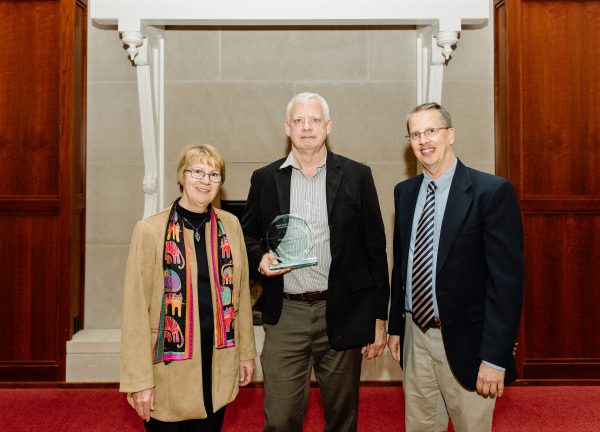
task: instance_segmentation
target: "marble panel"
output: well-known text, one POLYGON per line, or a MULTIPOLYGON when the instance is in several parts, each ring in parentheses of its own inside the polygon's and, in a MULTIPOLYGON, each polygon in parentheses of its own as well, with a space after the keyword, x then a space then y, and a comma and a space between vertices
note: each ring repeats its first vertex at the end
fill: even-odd
POLYGON ((455 48, 444 72, 444 81, 481 82, 479 81, 493 82, 494 78, 494 58, 493 27, 491 23, 480 29, 470 28, 461 32, 455 48))
POLYGON ((393 228, 395 211, 394 204, 394 197, 393 193, 395 185, 401 181, 412 176, 416 175, 416 163, 404 163, 369 162, 367 163, 371 168, 378 193, 379 202, 386 231, 386 239, 388 244, 391 244, 393 239, 393 228))
MULTIPOLYGON (((177 181, 177 172, 178 162, 172 163, 165 163, 165 206, 167 206, 171 203, 181 195, 177 181)), ((175 157, 179 158, 179 153, 178 151, 175 157)))
POLYGON ((383 354, 378 360, 377 367, 377 381, 402 381, 402 370, 399 364, 392 359, 389 349, 387 347, 383 354))
POLYGON ((265 338, 264 330, 262 326, 254 326, 255 341, 257 356, 255 360, 256 366, 255 374, 252 382, 263 382, 263 377, 262 366, 260 361, 260 357, 264 343, 264 336, 265 338))
POLYGON ((315 83, 311 85, 303 83, 297 85, 297 91, 314 91, 326 98, 330 107, 333 124, 333 128, 328 140, 331 150, 358 161, 367 162, 387 161, 392 162, 406 162, 406 156, 397 150, 405 141, 405 115, 414 105, 416 98, 416 85, 412 83, 315 83))
POLYGON ((143 217, 144 205, 144 195, 142 187, 143 173, 143 165, 121 165, 115 164, 88 164, 87 181, 87 200, 86 241, 88 245, 129 245, 133 228, 136 222, 143 217))
POLYGON ((168 85, 166 101, 166 162, 176 164, 181 149, 189 144, 209 143, 217 147, 227 162, 266 162, 275 160, 284 156, 288 150, 287 138, 283 128, 285 117, 285 107, 293 95, 293 86, 285 84, 257 83, 179 83, 168 85))
POLYGON ((91 22, 91 19, 88 23, 87 77, 88 81, 136 81, 137 79, 135 68, 129 57, 116 26, 102 26, 91 22))
POLYGON ((377 363, 379 360, 379 358, 371 359, 372 360, 367 360, 363 358, 361 368, 361 374, 360 381, 375 381, 377 378, 377 363))
POLYGON ((246 200, 247 198, 250 186, 250 181, 252 174, 255 170, 265 166, 265 163, 226 162, 227 178, 221 190, 221 199, 228 200, 246 200))
MULTIPOLYGON (((392 232, 391 237, 386 237, 387 242, 386 247, 386 253, 388 265, 389 279, 391 284, 391 276, 393 269, 394 263, 393 240, 393 226, 391 229, 392 232)), ((390 293, 390 299, 391 297, 391 291, 390 293)))
POLYGON ((416 32, 414 27, 402 27, 390 29, 386 27, 369 30, 369 52, 368 56, 369 60, 369 80, 416 81, 416 32))
POLYGON ((171 27, 166 30, 165 41, 165 74, 166 80, 214 80, 219 78, 220 72, 220 29, 200 29, 192 27, 171 27))
POLYGON ((267 30, 250 28, 250 29, 223 31, 221 47, 222 61, 222 79, 229 80, 290 81, 297 80, 354 80, 367 78, 367 30, 349 29, 304 29, 300 28, 267 30))
POLYGON ((92 354, 68 354, 66 357, 66 382, 119 382, 120 354, 118 353, 111 354, 105 353, 94 353, 92 354))
POLYGON ((143 163, 143 154, 141 136, 141 128, 137 87, 137 83, 99 83, 89 82, 88 87, 87 128, 87 157, 88 163, 143 163))
POLYGON ((495 174, 495 164, 493 163, 472 163, 474 164, 469 164, 470 167, 490 174, 495 174))
POLYGON ((110 245, 88 245, 86 249, 85 316, 85 329, 118 329, 121 325, 122 296, 129 245, 114 246, 110 245))
POLYGON ((120 349, 121 329, 85 329, 76 333, 71 340, 67 342, 67 353, 119 353, 120 349))
POLYGON ((487 83, 466 83, 452 82, 444 85, 443 103, 452 116, 453 123, 455 128, 455 140, 454 149, 458 157, 467 164, 485 164, 494 163, 494 95, 493 82, 487 83))

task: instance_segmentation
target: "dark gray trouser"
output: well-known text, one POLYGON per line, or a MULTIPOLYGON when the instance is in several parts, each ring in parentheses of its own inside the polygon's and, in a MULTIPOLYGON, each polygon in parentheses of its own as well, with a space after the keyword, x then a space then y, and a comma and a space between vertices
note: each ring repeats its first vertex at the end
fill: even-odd
POLYGON ((300 302, 284 300, 281 318, 276 325, 264 324, 265 341, 261 357, 265 394, 264 403, 265 421, 264 430, 279 432, 301 432, 308 403, 311 372, 313 368, 321 391, 321 400, 324 408, 325 424, 325 431, 337 432, 356 431, 357 425, 359 386, 362 356, 359 349, 337 351, 332 348, 327 338, 325 314, 326 300, 310 305, 300 302))

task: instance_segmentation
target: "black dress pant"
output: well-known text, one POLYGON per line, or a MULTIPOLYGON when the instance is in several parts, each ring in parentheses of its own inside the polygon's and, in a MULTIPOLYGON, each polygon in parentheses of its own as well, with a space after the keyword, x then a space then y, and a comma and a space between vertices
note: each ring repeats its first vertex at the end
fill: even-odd
POLYGON ((225 411, 225 407, 224 407, 214 413, 209 413, 209 416, 205 419, 196 419, 174 422, 164 422, 151 418, 149 422, 144 422, 145 427, 147 432, 220 432, 222 429, 225 411))

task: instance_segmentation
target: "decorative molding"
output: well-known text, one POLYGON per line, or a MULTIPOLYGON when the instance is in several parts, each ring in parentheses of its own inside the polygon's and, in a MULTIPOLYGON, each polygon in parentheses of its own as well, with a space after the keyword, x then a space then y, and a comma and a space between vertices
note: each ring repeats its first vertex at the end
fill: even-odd
POLYGON ((367 26, 400 25, 417 26, 417 103, 433 101, 441 102, 443 79, 443 68, 449 60, 463 25, 483 25, 489 18, 489 0, 369 0, 329 0, 324 3, 320 0, 304 0, 301 8, 295 3, 278 0, 226 0, 214 2, 199 0, 179 0, 175 2, 160 0, 91 0, 90 15, 95 23, 103 25, 117 25, 130 59, 137 69, 138 87, 145 171, 143 182, 145 197, 145 216, 154 213, 164 206, 164 26, 303 26, 338 25, 367 26))
POLYGON ((144 38, 141 32, 137 31, 122 31, 121 36, 122 40, 127 47, 127 51, 131 60, 135 63, 138 55, 144 42, 144 38))
POLYGON ((417 104, 421 104, 427 102, 434 102, 441 103, 443 84, 443 68, 450 59, 453 47, 458 40, 458 31, 436 31, 435 26, 425 26, 417 28, 417 37, 416 41, 417 47, 417 104))
POLYGON ((119 20, 119 29, 130 59, 136 67, 137 77, 144 164, 143 190, 145 195, 144 210, 144 218, 156 212, 164 206, 165 195, 164 190, 164 29, 154 26, 145 26, 138 20, 125 20, 119 20))
POLYGON ((458 40, 458 31, 438 31, 436 38, 436 42, 438 46, 443 48, 442 53, 446 61, 449 61, 451 54, 453 50, 452 46, 456 44, 458 40))

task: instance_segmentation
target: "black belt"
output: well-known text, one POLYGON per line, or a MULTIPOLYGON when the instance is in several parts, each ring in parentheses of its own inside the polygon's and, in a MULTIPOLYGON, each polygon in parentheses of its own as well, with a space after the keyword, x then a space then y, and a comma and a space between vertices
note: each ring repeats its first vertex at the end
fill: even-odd
MULTIPOLYGON (((441 329, 441 320, 437 317, 434 316, 432 320, 430 322, 426 327, 426 329, 432 328, 435 329, 441 329)), ((405 312, 411 315, 412 315, 412 312, 411 311, 407 311, 405 312)))
POLYGON ((297 301, 302 302, 306 304, 313 304, 319 301, 325 300, 327 291, 319 291, 307 292, 299 294, 295 294, 283 293, 283 297, 288 300, 293 301, 297 301))
POLYGON ((434 317, 428 326, 429 328, 440 329, 441 327, 441 321, 438 317, 434 317))

